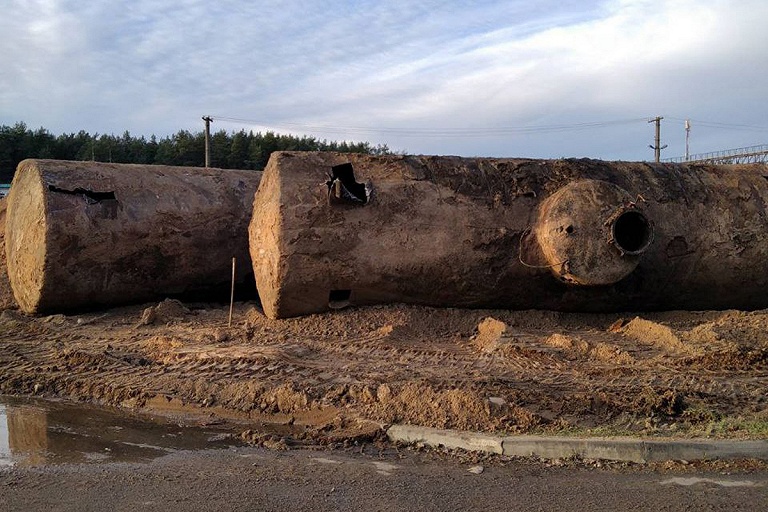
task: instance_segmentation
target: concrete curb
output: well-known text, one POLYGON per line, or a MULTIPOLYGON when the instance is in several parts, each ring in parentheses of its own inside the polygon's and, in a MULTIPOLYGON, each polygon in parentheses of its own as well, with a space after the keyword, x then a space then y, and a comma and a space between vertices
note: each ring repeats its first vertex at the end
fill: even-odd
POLYGON ((744 441, 696 439, 645 439, 626 437, 588 438, 531 436, 527 435, 505 437, 471 432, 446 430, 406 425, 393 425, 387 429, 387 436, 392 441, 412 444, 419 443, 430 446, 500 454, 512 456, 537 457, 546 459, 565 458, 576 456, 581 458, 642 463, 672 460, 752 459, 768 460, 768 440, 744 441))

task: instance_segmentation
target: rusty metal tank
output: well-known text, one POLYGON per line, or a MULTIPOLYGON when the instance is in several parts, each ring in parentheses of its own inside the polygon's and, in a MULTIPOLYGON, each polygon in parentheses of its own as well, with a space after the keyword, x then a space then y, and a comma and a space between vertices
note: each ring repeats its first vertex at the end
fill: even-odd
POLYGON ((583 159, 541 160, 282 152, 271 157, 256 195, 250 227, 250 249, 257 286, 265 313, 272 318, 296 316, 345 306, 396 302, 451 307, 475 307, 599 312, 625 310, 768 308, 768 216, 768 172, 763 164, 726 166, 611 162, 583 159))
POLYGON ((39 313, 136 302, 195 292, 203 293, 220 286, 228 290, 231 278, 232 256, 240 263, 237 275, 241 281, 251 280, 247 233, 253 198, 261 176, 260 172, 201 168, 41 160, 25 160, 19 164, 7 201, 6 232, 5 240, 8 274, 16 301, 26 313, 39 313))

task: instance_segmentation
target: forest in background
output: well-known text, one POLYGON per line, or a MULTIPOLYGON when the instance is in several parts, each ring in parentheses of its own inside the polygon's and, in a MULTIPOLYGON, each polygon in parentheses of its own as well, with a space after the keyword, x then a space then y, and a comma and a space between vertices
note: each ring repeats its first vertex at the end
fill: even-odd
MULTIPOLYGON (((10 183, 18 163, 27 158, 40 158, 51 159, 203 167, 205 163, 205 136, 203 131, 193 133, 185 129, 165 138, 133 136, 127 131, 121 135, 91 134, 82 130, 77 133, 54 135, 43 127, 31 131, 22 121, 12 126, 0 125, 0 183, 10 183)), ((263 170, 272 152, 281 150, 354 152, 380 155, 392 153, 386 145, 372 145, 367 142, 341 142, 321 140, 308 136, 281 135, 270 131, 262 133, 242 130, 230 133, 221 130, 211 134, 211 166, 222 168, 263 170)))

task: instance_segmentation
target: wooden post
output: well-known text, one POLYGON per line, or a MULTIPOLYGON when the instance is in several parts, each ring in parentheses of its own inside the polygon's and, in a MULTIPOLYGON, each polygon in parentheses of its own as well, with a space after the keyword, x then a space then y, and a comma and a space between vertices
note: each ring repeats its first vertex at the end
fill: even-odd
POLYGON ((232 270, 231 289, 230 302, 229 317, 228 328, 232 326, 233 309, 234 297, 235 281, 236 273, 236 259, 234 256, 232 259, 232 270))
POLYGON ((661 150, 666 148, 668 145, 661 146, 660 125, 661 121, 664 117, 658 116, 653 119, 649 120, 648 123, 655 123, 655 134, 654 145, 648 146, 654 150, 654 159, 655 163, 660 163, 661 150))
POLYGON ((208 168, 210 167, 210 123, 212 122, 212 118, 209 116, 203 116, 202 118, 205 122, 205 167, 208 168))

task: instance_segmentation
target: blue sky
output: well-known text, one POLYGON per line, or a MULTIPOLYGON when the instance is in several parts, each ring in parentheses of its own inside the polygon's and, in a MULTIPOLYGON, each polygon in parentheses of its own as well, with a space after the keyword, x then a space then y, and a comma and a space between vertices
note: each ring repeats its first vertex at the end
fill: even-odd
POLYGON ((24 121, 31 128, 42 126, 56 133, 80 131, 164 136, 182 130, 202 131, 202 115, 214 116, 213 130, 271 130, 337 140, 365 140, 410 153, 505 157, 586 157, 635 160, 652 159, 653 125, 646 120, 662 115, 663 158, 684 154, 684 119, 691 118, 691 153, 768 143, 768 4, 765 0, 445 1, 343 1, 121 0, 84 2, 79 0, 0 0, 0 125, 24 121))

